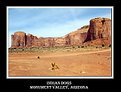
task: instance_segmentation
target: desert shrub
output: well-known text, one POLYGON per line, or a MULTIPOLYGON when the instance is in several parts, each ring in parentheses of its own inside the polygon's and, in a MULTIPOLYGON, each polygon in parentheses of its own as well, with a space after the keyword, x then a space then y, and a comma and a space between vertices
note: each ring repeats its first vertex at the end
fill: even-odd
POLYGON ((86 47, 87 49, 87 46, 83 46, 86 47))
POLYGON ((72 46, 72 48, 75 48, 75 46, 72 46))
POLYGON ((80 46, 77 47, 80 48, 80 46))
POLYGON ((84 46, 81 46, 81 48, 84 48, 84 46))
POLYGON ((40 59, 39 55, 37 58, 40 59))
POLYGON ((103 47, 106 45, 102 44, 102 48, 103 47))
POLYGON ((111 44, 108 46, 111 47, 111 44))
POLYGON ((24 51, 24 48, 21 50, 24 51))

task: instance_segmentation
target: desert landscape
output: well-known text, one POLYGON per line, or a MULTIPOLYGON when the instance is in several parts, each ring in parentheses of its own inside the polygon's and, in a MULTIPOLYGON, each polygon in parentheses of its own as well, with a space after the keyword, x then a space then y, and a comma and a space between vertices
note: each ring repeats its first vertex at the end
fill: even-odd
POLYGON ((65 76, 99 76, 97 77, 106 76, 111 76, 111 48, 107 48, 95 49, 93 48, 89 49, 81 48, 78 48, 74 49, 66 49, 64 50, 60 49, 56 49, 51 51, 39 52, 23 52, 15 53, 17 52, 9 53, 9 72, 9 76, 13 77, 17 76, 21 77, 28 76, 65 76), (59 68, 60 69, 56 69, 52 70, 52 66, 51 63, 55 63, 59 68), (37 57, 39 56, 40 58, 37 57))
POLYGON ((11 77, 30 77, 30 76, 34 77, 39 76, 39 77, 46 76, 75 76, 86 77, 84 76, 91 77, 96 77, 94 76, 101 77, 111 77, 112 75, 112 60, 111 44, 112 46, 111 39, 111 19, 107 18, 95 18, 90 20, 90 24, 82 27, 62 37, 41 37, 39 38, 30 34, 26 35, 26 33, 24 32, 16 32, 11 36, 12 40, 12 42, 11 46, 8 51, 8 76, 11 77))

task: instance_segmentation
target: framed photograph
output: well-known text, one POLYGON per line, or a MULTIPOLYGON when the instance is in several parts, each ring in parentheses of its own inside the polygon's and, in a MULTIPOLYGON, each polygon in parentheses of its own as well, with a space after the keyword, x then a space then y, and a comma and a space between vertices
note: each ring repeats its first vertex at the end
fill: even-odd
MULTIPOLYGON (((71 5, 66 6, 66 2, 62 3, 58 3, 63 6, 59 6, 57 3, 55 7, 51 0, 52 6, 47 5, 47 1, 45 6, 41 5, 44 3, 36 3, 36 7, 32 2, 33 6, 24 2, 16 4, 7 1, 6 3, 1 4, 0 8, 1 12, 0 17, 0 25, 1 33, 0 31, 1 36, 0 40, 1 52, 2 52, 1 57, 1 64, 0 68, 2 68, 0 74, 0 83, 2 83, 1 89, 5 90, 18 91, 28 91, 26 90, 33 91, 59 90, 61 91, 66 90, 66 91, 70 90, 74 91, 90 91, 95 92, 93 91, 101 90, 99 91, 118 89, 115 84, 117 80, 117 67, 118 66, 114 67, 119 60, 114 60, 114 9, 116 14, 117 7, 112 4, 103 3, 104 6, 101 6, 98 4, 100 1, 93 3, 93 1, 86 2, 86 5, 81 6, 82 2, 78 4, 75 0, 73 7, 71 2, 67 3, 71 5), (92 2, 92 6, 89 6, 90 2, 92 2), (116 72, 113 71, 116 70, 116 72)), ((118 22, 116 22, 115 28, 118 28, 118 22)), ((115 32, 119 32, 115 29, 115 32)), ((116 38, 121 36, 115 36, 116 38)), ((117 16, 115 20, 119 18, 117 18, 117 16)))
POLYGON ((113 57, 113 6, 100 7, 96 6, 96 7, 58 7, 20 7, 8 6, 7 9, 7 38, 8 36, 7 43, 8 43, 7 48, 7 78, 29 78, 33 79, 40 78, 40 79, 44 78, 57 79, 62 78, 66 79, 70 78, 77 79, 83 79, 81 78, 88 79, 102 79, 113 78, 113 62, 114 64, 113 57))

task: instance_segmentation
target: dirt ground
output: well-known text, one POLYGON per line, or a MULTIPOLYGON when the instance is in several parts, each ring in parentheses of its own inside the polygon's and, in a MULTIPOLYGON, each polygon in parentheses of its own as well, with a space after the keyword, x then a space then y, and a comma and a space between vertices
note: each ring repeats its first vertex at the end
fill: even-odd
POLYGON ((11 77, 22 77, 27 76, 25 77, 33 76, 31 77, 41 76, 39 77, 48 76, 82 76, 80 77, 84 76, 91 77, 96 76, 100 77, 103 76, 107 76, 105 77, 111 76, 112 61, 111 60, 111 49, 105 49, 101 50, 97 50, 87 51, 80 52, 82 51, 72 52, 48 52, 44 53, 36 52, 29 52, 13 53, 9 53, 8 56, 8 76, 11 77), (56 69, 52 70, 52 68, 51 63, 55 63, 59 68, 60 69, 56 69), (40 58, 38 59, 37 57, 39 56, 40 58))

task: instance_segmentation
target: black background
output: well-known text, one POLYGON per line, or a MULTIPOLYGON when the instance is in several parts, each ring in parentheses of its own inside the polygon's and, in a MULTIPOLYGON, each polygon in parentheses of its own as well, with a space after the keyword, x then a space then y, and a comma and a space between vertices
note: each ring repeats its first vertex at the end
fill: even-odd
MULTIPOLYGON (((0 90, 6 91, 4 90, 15 91, 20 91, 24 92, 29 91, 43 91, 38 89, 34 90, 30 90, 29 87, 29 86, 34 85, 46 85, 46 81, 72 81, 72 84, 75 85, 86 85, 90 88, 87 90, 74 90, 74 92, 79 91, 81 92, 86 91, 101 91, 105 92, 106 91, 118 90, 121 88, 118 86, 119 78, 119 73, 120 73, 118 68, 120 64, 116 64, 120 62, 120 59, 118 59, 119 44, 117 44, 118 40, 120 43, 120 36, 119 31, 120 33, 119 27, 121 26, 117 26, 120 24, 119 16, 120 10, 119 6, 120 2, 118 1, 104 0, 106 1, 98 0, 82 0, 84 1, 78 0, 66 0, 62 2, 63 1, 54 1, 50 0, 46 1, 42 0, 27 0, 29 1, 23 0, 4 0, 2 1, 0 0, 0 55, 0 90), (114 58, 114 79, 6 79, 6 42, 7 33, 6 16, 6 7, 8 6, 114 6, 114 39, 114 53, 115 51, 114 58)), ((43 90, 46 91, 48 90, 43 90)), ((59 90, 62 91, 64 90, 59 90)))

